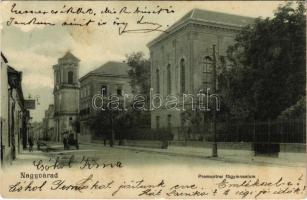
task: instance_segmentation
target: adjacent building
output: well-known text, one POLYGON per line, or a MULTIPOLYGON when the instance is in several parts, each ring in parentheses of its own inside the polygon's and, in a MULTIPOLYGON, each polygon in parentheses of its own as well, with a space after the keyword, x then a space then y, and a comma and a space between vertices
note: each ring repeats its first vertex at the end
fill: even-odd
POLYGON ((92 99, 94 95, 100 94, 104 96, 104 97, 115 94, 120 96, 124 94, 131 94, 130 79, 128 75, 129 66, 126 63, 110 61, 80 78, 80 132, 79 141, 91 141, 94 131, 91 130, 90 125, 91 120, 95 115, 97 111, 93 109, 92 103, 92 99))
POLYGON ((55 137, 57 141, 61 141, 62 137, 65 132, 73 132, 73 123, 78 119, 79 107, 79 88, 80 88, 78 80, 79 78, 79 64, 80 60, 71 53, 67 52, 63 57, 58 59, 58 63, 53 66, 54 74, 54 92, 53 90, 54 98, 54 131, 55 137))
MULTIPOLYGON (((212 71, 213 45, 215 45, 216 51, 216 58, 221 62, 227 62, 226 55, 226 50, 234 41, 235 35, 241 31, 243 26, 253 23, 254 19, 252 18, 229 14, 197 9, 193 9, 168 29, 167 32, 162 34, 150 42, 147 46, 149 47, 151 60, 151 85, 154 94, 159 94, 164 97, 171 95, 175 96, 180 100, 177 102, 182 102, 183 94, 193 94, 194 97, 202 88, 205 92, 208 88, 212 88, 212 71)), ((183 111, 160 109, 151 112, 151 124, 152 128, 162 128, 166 127, 179 129, 186 124, 186 115, 182 115, 183 111)), ((184 136, 177 132, 174 138, 181 140, 184 136)), ((193 133, 190 139, 197 139, 198 136, 193 133)), ((182 104, 178 106, 182 108, 182 104)))
POLYGON ((17 157, 21 150, 27 147, 27 134, 30 117, 29 111, 25 109, 24 102, 25 102, 21 85, 22 79, 22 72, 17 71, 13 67, 9 66, 8 61, 1 51, 1 163, 3 167, 8 164, 17 157))

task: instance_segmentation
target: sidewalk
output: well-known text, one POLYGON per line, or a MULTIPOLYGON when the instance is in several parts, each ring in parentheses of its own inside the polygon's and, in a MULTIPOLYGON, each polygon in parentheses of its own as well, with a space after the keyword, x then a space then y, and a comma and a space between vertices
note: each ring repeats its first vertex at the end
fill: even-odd
POLYGON ((219 157, 215 158, 210 156, 212 151, 210 148, 190 147, 174 146, 170 146, 166 149, 150 148, 130 146, 117 146, 117 145, 113 147, 127 150, 162 154, 172 156, 178 156, 198 158, 209 159, 223 162, 232 163, 257 164, 255 165, 272 165, 292 167, 306 167, 306 153, 287 153, 281 152, 278 157, 260 156, 254 156, 254 152, 247 150, 218 149, 219 157))
POLYGON ((35 149, 31 152, 30 152, 27 150, 23 150, 21 153, 17 154, 17 155, 16 159, 12 161, 12 164, 15 166, 20 166, 26 163, 31 163, 35 160, 47 160, 49 159, 47 155, 43 152, 35 149))

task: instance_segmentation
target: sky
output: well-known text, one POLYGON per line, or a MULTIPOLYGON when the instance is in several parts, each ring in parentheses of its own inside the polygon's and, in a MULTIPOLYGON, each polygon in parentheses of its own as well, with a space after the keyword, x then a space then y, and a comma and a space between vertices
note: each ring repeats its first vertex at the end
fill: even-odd
MULTIPOLYGON (((119 35, 116 28, 108 24, 102 27, 93 26, 85 28, 83 27, 67 28, 59 25, 53 26, 7 26, 6 22, 12 17, 22 20, 33 18, 33 15, 15 15, 10 12, 13 2, 2 2, 1 5, 1 50, 7 58, 11 66, 23 73, 22 85, 25 98, 39 96, 39 104, 36 105, 36 109, 29 111, 34 121, 41 121, 49 104, 53 104, 53 71, 52 66, 57 63, 57 59, 63 56, 67 51, 71 51, 74 55, 80 59, 80 77, 108 61, 124 61, 126 55, 133 52, 142 51, 148 57, 149 52, 146 44, 158 36, 161 33, 157 32, 119 35)), ((141 8, 154 9, 159 5, 160 7, 171 8, 175 11, 173 14, 150 15, 146 15, 146 20, 149 21, 159 22, 164 27, 170 26, 192 9, 196 8, 233 14, 254 17, 272 17, 274 12, 280 4, 284 4, 284 2, 272 1, 238 1, 222 2, 224 1, 188 2, 183 1, 175 2, 157 2, 153 1, 147 2, 112 2, 108 1, 100 2, 83 2, 79 1, 75 2, 54 2, 50 1, 44 2, 19 1, 16 5, 15 9, 30 9, 34 10, 43 9, 47 10, 63 8, 63 6, 75 6, 102 10, 106 7, 110 8, 119 9, 125 6, 132 9, 138 6, 141 8)), ((74 20, 74 16, 56 15, 38 16, 39 19, 50 20, 56 22, 60 22, 64 19, 74 20)), ((140 15, 120 15, 119 20, 132 24, 139 19, 140 15)), ((115 15, 102 14, 104 15, 95 16, 95 19, 105 21, 114 21, 115 15)), ((86 15, 76 20, 88 19, 86 15)))

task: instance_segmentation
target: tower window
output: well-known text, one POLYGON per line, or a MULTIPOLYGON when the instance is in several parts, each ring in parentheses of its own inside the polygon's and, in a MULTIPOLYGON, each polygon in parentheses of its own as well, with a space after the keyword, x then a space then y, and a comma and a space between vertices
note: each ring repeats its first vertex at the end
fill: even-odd
POLYGON ((68 73, 68 84, 73 84, 73 73, 74 72, 70 71, 68 73))

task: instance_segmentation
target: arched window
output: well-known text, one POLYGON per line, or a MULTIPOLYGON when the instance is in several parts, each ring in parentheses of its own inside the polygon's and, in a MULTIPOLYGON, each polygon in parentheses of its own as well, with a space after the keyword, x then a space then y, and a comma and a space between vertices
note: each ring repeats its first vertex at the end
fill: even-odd
POLYGON ((68 73, 68 84, 73 84, 73 73, 74 72, 70 71, 68 73))
POLYGON ((108 96, 107 95, 107 86, 106 85, 102 85, 101 88, 101 95, 104 97, 108 96))
POLYGON ((170 94, 171 92, 171 66, 169 63, 167 66, 167 93, 170 94))
POLYGON ((180 81, 181 93, 184 93, 186 88, 185 87, 185 60, 182 58, 180 61, 180 81))
POLYGON ((156 69, 156 85, 157 93, 160 93, 160 82, 159 73, 159 69, 156 69))
POLYGON ((206 56, 203 60, 204 65, 203 66, 203 81, 204 89, 210 88, 212 83, 212 58, 208 56, 206 56))
POLYGON ((160 127, 160 116, 156 116, 156 128, 159 129, 160 127))

